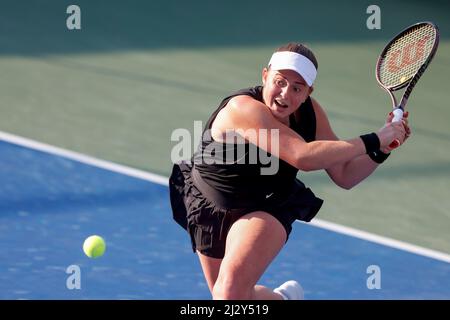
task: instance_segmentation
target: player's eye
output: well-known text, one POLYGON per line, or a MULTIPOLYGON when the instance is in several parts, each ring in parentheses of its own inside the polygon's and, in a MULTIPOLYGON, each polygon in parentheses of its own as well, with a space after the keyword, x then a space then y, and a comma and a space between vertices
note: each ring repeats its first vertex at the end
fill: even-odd
POLYGON ((286 86, 287 84, 287 82, 283 79, 275 79, 275 82, 278 87, 282 87, 281 88, 286 86))

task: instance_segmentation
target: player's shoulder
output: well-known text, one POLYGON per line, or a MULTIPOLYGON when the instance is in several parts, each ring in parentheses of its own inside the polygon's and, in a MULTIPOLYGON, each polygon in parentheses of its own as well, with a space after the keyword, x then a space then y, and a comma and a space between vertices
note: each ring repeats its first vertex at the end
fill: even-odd
POLYGON ((238 117, 244 119, 248 117, 254 118, 260 116, 265 116, 269 112, 267 108, 265 108, 263 103, 252 97, 247 95, 239 95, 230 99, 225 108, 224 107, 224 111, 234 118, 234 117, 238 117))
POLYGON ((310 98, 314 111, 316 112, 314 113, 325 113, 324 109, 323 108, 319 102, 315 98, 311 97, 310 98))
POLYGON ((259 107, 262 103, 253 97, 248 95, 238 95, 231 98, 226 106, 232 109, 242 110, 244 111, 249 110, 253 110, 259 107))
POLYGON ((218 114, 212 126, 216 132, 221 132, 230 128, 254 128, 265 127, 270 121, 270 112, 264 104, 258 100, 248 95, 239 95, 230 99, 227 104, 218 114))
POLYGON ((328 121, 327 115, 325 110, 319 102, 315 98, 311 97, 310 96, 311 101, 314 111, 316 117, 316 121, 328 121))
POLYGON ((339 140, 335 134, 332 129, 327 115, 325 110, 319 102, 315 99, 311 97, 312 104, 314 109, 316 121, 316 140, 339 140))

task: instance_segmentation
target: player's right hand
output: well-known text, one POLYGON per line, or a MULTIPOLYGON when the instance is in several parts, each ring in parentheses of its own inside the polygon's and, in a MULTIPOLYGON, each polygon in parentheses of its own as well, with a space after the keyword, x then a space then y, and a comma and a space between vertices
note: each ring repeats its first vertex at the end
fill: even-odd
POLYGON ((380 142, 380 149, 385 151, 383 152, 388 152, 392 150, 389 146, 393 141, 398 140, 401 146, 407 137, 407 127, 408 129, 407 123, 405 124, 404 120, 397 122, 388 122, 377 132, 380 142))
MULTIPOLYGON (((408 120, 409 112, 407 111, 406 110, 403 114, 403 118, 402 120, 405 130, 406 133, 404 138, 402 142, 400 139, 402 145, 410 136, 411 134, 411 129, 410 129, 408 120)), ((391 123, 393 118, 394 118, 393 112, 390 112, 387 117, 386 120, 386 124, 391 123)), ((387 148, 382 148, 381 146, 380 150, 385 153, 388 153, 395 149, 396 148, 392 148, 389 146, 385 147, 387 148)))

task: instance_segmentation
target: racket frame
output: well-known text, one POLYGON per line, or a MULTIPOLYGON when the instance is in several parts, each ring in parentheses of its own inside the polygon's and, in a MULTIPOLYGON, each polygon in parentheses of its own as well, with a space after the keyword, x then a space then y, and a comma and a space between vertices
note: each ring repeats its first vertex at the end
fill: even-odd
POLYGON ((406 28, 393 38, 387 44, 378 58, 376 66, 376 78, 379 85, 383 88, 390 94, 392 102, 393 108, 397 108, 404 109, 409 98, 411 92, 422 75, 434 57, 438 47, 439 43, 439 29, 433 22, 427 21, 417 23, 406 28), (436 33, 436 37, 432 47, 431 52, 425 61, 421 66, 414 76, 395 86, 386 86, 381 82, 379 73, 380 67, 380 62, 385 56, 392 43, 400 38, 411 29, 415 28, 422 25, 431 25, 435 29, 436 33), (402 98, 400 104, 398 104, 393 92, 401 89, 408 86, 404 93, 402 98))
MULTIPOLYGON (((433 22, 427 21, 423 21, 410 26, 406 28, 389 41, 379 56, 376 65, 376 78, 379 85, 388 92, 391 98, 393 109, 393 116, 392 122, 401 121, 403 117, 404 110, 408 101, 410 94, 420 78, 423 74, 434 57, 438 47, 440 35, 438 27, 433 22), (436 35, 431 51, 424 63, 420 67, 417 72, 413 76, 399 84, 394 86, 385 86, 380 79, 380 70, 381 60, 385 58, 387 52, 391 46, 391 44, 403 36, 412 29, 422 25, 430 25, 434 28, 436 35), (393 93, 407 86, 399 105, 393 93)), ((390 146, 392 148, 398 147, 400 141, 393 141, 390 146)))

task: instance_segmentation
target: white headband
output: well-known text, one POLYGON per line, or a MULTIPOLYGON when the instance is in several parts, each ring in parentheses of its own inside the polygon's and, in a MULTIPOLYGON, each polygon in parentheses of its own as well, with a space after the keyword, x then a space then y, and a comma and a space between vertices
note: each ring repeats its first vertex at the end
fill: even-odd
POLYGON ((274 70, 291 70, 295 71, 300 75, 301 75, 308 85, 311 87, 317 75, 317 70, 314 65, 309 59, 302 55, 295 52, 287 51, 282 51, 280 52, 275 52, 272 56, 269 63, 269 67, 274 70))

